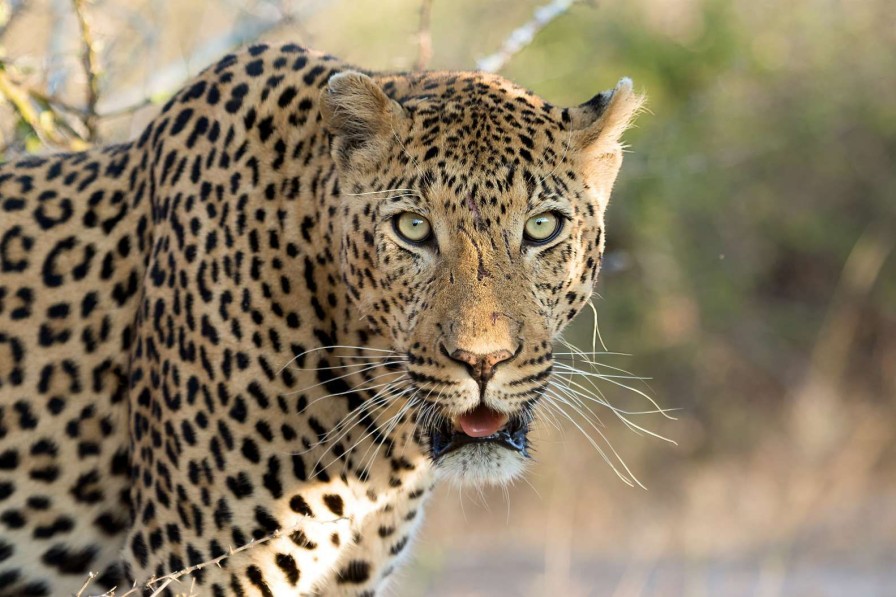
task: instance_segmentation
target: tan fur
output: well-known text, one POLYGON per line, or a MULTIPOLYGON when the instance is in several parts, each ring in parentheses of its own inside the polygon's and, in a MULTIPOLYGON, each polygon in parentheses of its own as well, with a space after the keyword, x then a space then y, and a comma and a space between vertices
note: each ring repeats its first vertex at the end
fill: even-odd
POLYGON ((525 469, 525 453, 490 442, 472 443, 438 458, 433 450, 436 435, 484 404, 524 433, 551 373, 552 341, 590 298, 604 247, 604 211, 622 158, 619 138, 642 102, 627 81, 577 108, 560 109, 495 75, 476 73, 362 74, 331 57, 288 45, 254 47, 211 66, 174 97, 138 140, 74 155, 27 158, 0 166, 0 595, 60 595, 76 593, 91 570, 100 574, 89 592, 131 585, 180 592, 194 584, 200 595, 370 595, 382 591, 421 522, 422 508, 437 477, 476 484, 505 482, 525 469), (410 243, 396 232, 393 219, 404 211, 428 218, 434 235, 424 243, 410 243), (522 235, 527 218, 549 211, 562 215, 563 228, 542 244, 522 235), (493 377, 484 381, 458 356, 493 359, 493 377))

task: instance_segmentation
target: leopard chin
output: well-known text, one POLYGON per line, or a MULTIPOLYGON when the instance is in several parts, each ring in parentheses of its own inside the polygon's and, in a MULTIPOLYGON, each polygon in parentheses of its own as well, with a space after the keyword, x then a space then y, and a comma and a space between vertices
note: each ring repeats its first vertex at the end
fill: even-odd
POLYGON ((486 436, 475 437, 468 435, 446 420, 428 431, 430 456, 439 477, 464 486, 498 486, 505 485, 524 473, 530 460, 528 435, 530 424, 530 417, 513 417, 502 428, 486 436))
POLYGON ((439 480, 448 480, 461 486, 503 486, 523 475, 531 459, 521 454, 494 443, 477 443, 466 445, 451 452, 435 461, 435 470, 439 480))

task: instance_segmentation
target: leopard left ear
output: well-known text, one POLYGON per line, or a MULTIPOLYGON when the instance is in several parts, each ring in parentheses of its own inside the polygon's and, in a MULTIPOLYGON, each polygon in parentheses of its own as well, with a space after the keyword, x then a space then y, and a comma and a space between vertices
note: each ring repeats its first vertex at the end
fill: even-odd
POLYGON ((345 71, 332 76, 320 95, 320 110, 324 125, 334 137, 330 152, 341 167, 368 165, 375 162, 395 131, 395 120, 402 117, 404 113, 400 105, 389 98, 381 88, 367 75, 353 71, 345 71))
POLYGON ((572 135, 572 145, 580 151, 596 156, 603 154, 615 154, 621 152, 621 135, 632 123, 634 118, 644 104, 644 96, 633 92, 632 81, 628 78, 622 78, 614 89, 600 93, 588 101, 567 111, 572 135))

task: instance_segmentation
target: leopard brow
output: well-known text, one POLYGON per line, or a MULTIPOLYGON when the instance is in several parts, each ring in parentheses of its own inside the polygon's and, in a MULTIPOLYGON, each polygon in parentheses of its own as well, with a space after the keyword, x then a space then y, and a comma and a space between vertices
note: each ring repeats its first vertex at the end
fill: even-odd
POLYGON ((561 195, 551 192, 539 197, 530 197, 527 203, 527 211, 534 213, 540 213, 547 210, 555 210, 559 211, 564 215, 571 218, 573 214, 561 195))
POLYGON ((425 203, 423 195, 418 194, 405 194, 384 198, 379 211, 381 219, 386 220, 403 211, 413 211, 425 216, 428 216, 430 212, 425 203), (418 201, 411 201, 412 197, 420 200, 418 201))

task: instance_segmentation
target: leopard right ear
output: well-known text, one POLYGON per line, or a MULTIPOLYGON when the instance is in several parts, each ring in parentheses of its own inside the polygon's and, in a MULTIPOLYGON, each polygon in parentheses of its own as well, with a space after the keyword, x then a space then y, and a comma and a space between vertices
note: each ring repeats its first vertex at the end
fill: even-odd
POLYGON ((391 139, 396 128, 396 120, 404 117, 404 111, 398 103, 390 99, 378 85, 368 76, 354 71, 345 71, 332 76, 320 95, 320 109, 324 125, 334 137, 330 152, 340 167, 372 165, 391 139))
POLYGON ((565 114, 570 131, 570 146, 579 157, 582 173, 602 204, 606 204, 622 163, 623 149, 621 138, 624 131, 631 126, 633 120, 644 104, 644 96, 633 91, 631 79, 624 78, 611 90, 600 93, 584 104, 568 109, 565 114))
POLYGON ((567 111, 574 137, 573 144, 581 151, 597 155, 605 153, 615 153, 621 149, 620 140, 623 132, 632 125, 633 120, 643 106, 645 100, 644 96, 633 91, 632 80, 623 77, 614 89, 600 93, 584 103, 567 111))

